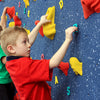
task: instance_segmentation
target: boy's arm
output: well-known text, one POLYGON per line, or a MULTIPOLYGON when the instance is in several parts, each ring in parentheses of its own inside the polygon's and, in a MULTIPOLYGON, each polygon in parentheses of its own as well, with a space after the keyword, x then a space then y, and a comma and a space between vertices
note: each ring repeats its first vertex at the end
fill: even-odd
POLYGON ((36 28, 33 28, 33 29, 29 35, 28 34, 29 42, 31 44, 31 46, 34 42, 38 34, 39 30, 42 25, 47 23, 51 21, 46 19, 47 15, 43 15, 41 18, 40 22, 34 27, 36 28))
POLYGON ((77 27, 69 27, 69 28, 65 30, 66 36, 66 38, 64 42, 57 52, 56 52, 50 60, 49 67, 50 69, 58 66, 63 59, 69 46, 70 42, 71 42, 73 37, 72 38, 72 33, 77 30, 77 27))
POLYGON ((5 7, 3 11, 1 19, 0 24, 4 30, 5 27, 6 29, 6 11, 8 7, 5 7))
POLYGON ((5 56, 1 58, 1 62, 4 64, 6 64, 6 57, 5 56))

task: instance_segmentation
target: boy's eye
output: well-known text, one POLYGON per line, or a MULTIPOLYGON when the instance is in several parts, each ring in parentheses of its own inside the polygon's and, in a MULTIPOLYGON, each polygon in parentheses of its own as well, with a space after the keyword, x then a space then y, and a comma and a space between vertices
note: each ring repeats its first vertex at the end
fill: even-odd
POLYGON ((22 42, 26 44, 26 40, 25 40, 22 42))
POLYGON ((26 44, 28 42, 29 44, 29 40, 27 40, 29 39, 25 40, 22 42, 26 44))

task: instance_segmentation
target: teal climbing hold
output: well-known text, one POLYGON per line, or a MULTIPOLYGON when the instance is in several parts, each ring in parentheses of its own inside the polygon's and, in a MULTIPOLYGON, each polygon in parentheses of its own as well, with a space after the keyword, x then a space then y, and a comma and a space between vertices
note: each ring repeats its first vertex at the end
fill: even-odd
POLYGON ((26 8, 24 8, 24 14, 26 14, 26 8))
POLYGON ((67 90, 67 94, 69 97, 70 93, 70 87, 68 85, 67 90))
MULTIPOLYGON (((78 24, 74 24, 73 26, 78 27, 78 24)), ((77 32, 79 31, 74 31, 77 32)))

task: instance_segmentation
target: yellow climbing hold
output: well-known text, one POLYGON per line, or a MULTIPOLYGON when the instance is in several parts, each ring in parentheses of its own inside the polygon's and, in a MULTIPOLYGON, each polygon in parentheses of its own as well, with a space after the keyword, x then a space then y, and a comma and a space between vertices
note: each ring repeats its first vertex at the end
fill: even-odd
POLYGON ((18 12, 16 12, 16 16, 18 16, 18 12))
POLYGON ((29 33, 30 35, 30 30, 27 30, 25 27, 25 29, 28 35, 29 33))
POLYGON ((55 78, 55 84, 58 84, 58 79, 56 75, 55 78))
MULTIPOLYGON (((6 17, 6 22, 7 20, 7 15, 6 17)), ((2 15, 1 18, 2 20, 2 15)))
POLYGON ((27 16, 30 17, 30 10, 28 10, 27 16))
POLYGON ((77 76, 78 74, 82 76, 83 75, 82 66, 82 62, 78 62, 80 61, 75 57, 71 57, 69 61, 71 66, 71 67, 77 76))
POLYGON ((15 22, 10 22, 9 25, 9 27, 14 27, 15 26, 15 22))
POLYGON ((29 7, 29 0, 23 0, 25 4, 25 7, 26 9, 28 5, 29 7))
POLYGON ((61 0, 59 1, 60 9, 64 8, 63 7, 63 0, 61 0))
POLYGON ((47 19, 50 20, 51 20, 51 22, 47 24, 43 25, 43 32, 46 37, 52 40, 53 40, 56 32, 55 26, 56 26, 54 22, 55 18, 55 6, 51 7, 49 7, 46 13, 47 16, 48 14, 47 19))
POLYGON ((32 59, 32 57, 29 58, 32 59))

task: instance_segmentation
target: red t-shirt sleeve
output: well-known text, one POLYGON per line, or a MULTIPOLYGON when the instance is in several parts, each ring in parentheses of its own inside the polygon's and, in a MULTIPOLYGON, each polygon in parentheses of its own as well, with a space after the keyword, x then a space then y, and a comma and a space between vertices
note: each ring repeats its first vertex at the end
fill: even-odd
POLYGON ((26 70, 28 72, 25 74, 29 75, 26 77, 29 77, 30 81, 34 82, 43 81, 51 81, 52 80, 52 76, 53 70, 50 70, 49 67, 49 61, 51 60, 44 60, 46 59, 42 60, 33 60, 29 58, 24 59, 26 58, 21 58, 23 61, 23 63, 21 67, 23 66, 25 69, 22 71, 26 70))

